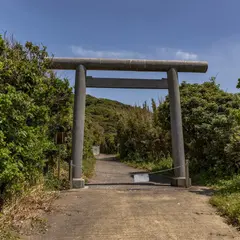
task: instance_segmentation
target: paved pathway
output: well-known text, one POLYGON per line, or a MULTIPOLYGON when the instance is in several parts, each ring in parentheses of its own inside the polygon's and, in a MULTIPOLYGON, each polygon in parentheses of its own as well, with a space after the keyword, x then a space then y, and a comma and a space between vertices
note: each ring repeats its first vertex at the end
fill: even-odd
POLYGON ((164 186, 146 185, 128 185, 134 181, 129 174, 137 170, 110 159, 106 160, 101 159, 97 161, 96 170, 96 176, 90 181, 90 185, 86 188, 81 190, 74 190, 62 193, 60 198, 56 202, 56 208, 54 212, 47 217, 50 226, 46 234, 31 236, 25 239, 77 240, 128 240, 133 239, 150 240, 216 240, 240 239, 239 233, 232 227, 227 225, 221 217, 216 214, 214 209, 208 203, 208 190, 199 188, 191 188, 190 190, 175 188, 168 186, 164 186), (120 185, 103 185, 109 183, 123 183, 120 185), (96 187, 96 182, 104 184, 96 187))

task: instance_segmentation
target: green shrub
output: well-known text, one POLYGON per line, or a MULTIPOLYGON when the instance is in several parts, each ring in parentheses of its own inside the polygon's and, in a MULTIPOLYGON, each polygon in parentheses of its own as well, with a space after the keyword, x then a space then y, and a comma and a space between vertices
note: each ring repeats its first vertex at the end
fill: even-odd
POLYGON ((210 199, 210 203, 214 206, 216 206, 219 211, 222 215, 227 216, 227 217, 232 224, 239 225, 240 223, 240 175, 238 175, 231 178, 232 179, 218 181, 215 185, 216 192, 215 192, 214 196, 210 199))
MULTIPOLYGON (((49 68, 51 63, 47 58, 48 54, 45 46, 37 46, 28 41, 23 45, 17 42, 4 39, 0 36, 0 160, 0 193, 6 197, 10 197, 14 195, 19 194, 25 189, 37 183, 42 177, 45 168, 53 169, 56 165, 57 159, 68 162, 71 158, 71 136, 73 113, 73 92, 67 79, 60 80, 49 68), (68 141, 66 145, 58 146, 55 143, 55 135, 58 131, 67 133, 68 141)), ((93 135, 94 130, 92 125, 88 124, 91 121, 87 118, 86 130, 84 146, 85 171, 91 172, 93 168, 94 162, 92 159, 92 147, 93 141, 97 141, 96 132, 93 135)), ((46 185, 57 187, 59 184, 54 176, 49 175, 47 179, 46 185)), ((61 186, 68 183, 60 183, 61 186)))
POLYGON ((132 107, 119 102, 106 99, 99 99, 89 95, 87 95, 86 102, 86 114, 89 121, 93 123, 93 130, 94 140, 93 144, 101 146, 101 153, 115 154, 118 152, 117 137, 118 139, 117 132, 116 123, 118 122, 120 113, 129 109, 132 109, 132 107))
MULTIPOLYGON (((208 173, 208 176, 215 177, 213 178, 232 175, 238 171, 237 161, 239 152, 239 140, 237 136, 238 131, 240 100, 239 95, 225 92, 216 84, 214 78, 211 81, 200 84, 187 84, 184 81, 180 87, 183 127, 186 158, 188 158, 190 162, 190 171, 192 175, 198 174, 200 172, 208 173)), ((158 113, 158 125, 167 131, 170 131, 170 122, 169 97, 159 106, 158 113)))
POLYGON ((157 162, 163 158, 169 156, 168 144, 169 140, 169 136, 167 132, 162 130, 159 126, 155 126, 154 120, 154 116, 149 110, 138 107, 136 107, 128 111, 122 112, 120 119, 118 123, 118 127, 117 138, 119 142, 119 148, 120 158, 135 161, 148 161, 157 162))

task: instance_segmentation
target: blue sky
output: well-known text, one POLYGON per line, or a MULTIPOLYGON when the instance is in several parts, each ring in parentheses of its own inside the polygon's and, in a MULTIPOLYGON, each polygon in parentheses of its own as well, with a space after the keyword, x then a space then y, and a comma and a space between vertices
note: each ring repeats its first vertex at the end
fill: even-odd
MULTIPOLYGON (((96 57, 129 58, 164 59, 205 60, 209 62, 209 71, 205 74, 179 73, 179 81, 185 80, 192 83, 196 82, 201 83, 216 75, 218 81, 223 89, 232 92, 238 91, 235 86, 240 75, 240 21, 239 14, 240 0, 167 0, 123 0, 119 1, 113 0, 90 0, 86 1, 76 0, 43 0, 39 1, 33 0, 6 0, 1 2, 0 15, 0 31, 15 35, 16 39, 23 43, 27 40, 37 44, 42 43, 48 47, 48 51, 59 57, 96 57)), ((88 93, 98 97, 108 98, 131 104, 141 104, 146 100, 161 98, 166 94, 166 90, 134 90, 112 89, 88 89, 88 93)), ((87 75, 108 77, 158 78, 165 77, 166 73, 160 73, 89 71, 87 75)), ((73 85, 74 75, 73 71, 59 71, 59 76, 68 77, 73 85)))

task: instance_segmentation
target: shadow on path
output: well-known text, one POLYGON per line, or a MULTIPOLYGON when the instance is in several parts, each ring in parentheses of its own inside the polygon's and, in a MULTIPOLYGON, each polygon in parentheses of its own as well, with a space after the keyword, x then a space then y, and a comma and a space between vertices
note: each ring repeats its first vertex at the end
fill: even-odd
POLYGON ((214 190, 206 187, 191 187, 189 190, 189 192, 201 195, 208 196, 213 196, 214 192, 214 190))

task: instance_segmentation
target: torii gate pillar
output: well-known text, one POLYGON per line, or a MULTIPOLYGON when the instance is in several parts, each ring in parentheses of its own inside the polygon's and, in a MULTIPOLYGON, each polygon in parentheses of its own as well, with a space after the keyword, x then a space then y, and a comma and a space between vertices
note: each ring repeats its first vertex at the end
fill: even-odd
POLYGON ((172 180, 171 185, 176 186, 189 187, 190 183, 190 179, 186 175, 188 171, 186 168, 185 158, 183 134, 182 123, 181 108, 180 97, 178 77, 178 73, 175 68, 171 68, 167 73, 168 79, 168 86, 170 105, 171 130, 172 148, 172 156, 174 163, 174 176, 175 176, 172 180))
POLYGON ((84 136, 85 114, 86 89, 86 70, 84 66, 82 65, 78 65, 76 69, 75 78, 75 86, 74 103, 73 120, 72 143, 72 152, 73 170, 72 187, 75 188, 83 188, 85 184, 83 179, 82 176, 82 164, 83 156, 84 136))

